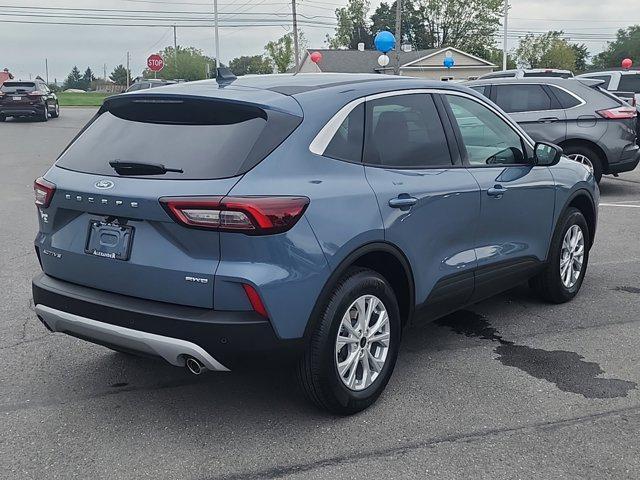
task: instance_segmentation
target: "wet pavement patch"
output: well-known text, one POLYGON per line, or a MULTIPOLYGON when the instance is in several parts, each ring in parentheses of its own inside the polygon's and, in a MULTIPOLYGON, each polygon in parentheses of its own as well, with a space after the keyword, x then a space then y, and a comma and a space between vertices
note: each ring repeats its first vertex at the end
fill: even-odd
POLYGON ((618 286, 614 288, 612 290, 619 291, 630 293, 640 294, 640 288, 629 286, 618 286))
POLYGON ((504 365, 517 368, 536 378, 545 380, 554 384, 562 391, 580 394, 587 398, 607 398, 626 397, 629 391, 635 389, 638 384, 626 380, 602 378, 598 376, 605 373, 598 363, 584 361, 584 357, 574 352, 559 350, 547 350, 529 347, 504 339, 496 329, 492 327, 485 317, 470 311, 460 311, 436 321, 437 325, 449 328, 456 333, 470 337, 480 338, 498 343, 493 351, 498 355, 497 360, 504 365))

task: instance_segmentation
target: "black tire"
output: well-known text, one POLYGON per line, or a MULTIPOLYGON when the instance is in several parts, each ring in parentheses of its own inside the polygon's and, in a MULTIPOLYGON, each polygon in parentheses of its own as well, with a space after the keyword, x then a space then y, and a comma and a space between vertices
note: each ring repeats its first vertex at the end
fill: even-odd
POLYGON ((2 115, 0 115, 0 122, 5 122, 6 120, 6 116, 2 115))
POLYGON ((544 270, 530 281, 530 285, 544 300, 558 304, 568 302, 576 296, 582 284, 588 265, 590 241, 590 233, 585 218, 578 209, 571 207, 564 214, 557 224, 551 244, 548 260, 544 270), (562 246, 564 238, 569 229, 575 225, 581 228, 584 240, 584 254, 581 271, 575 283, 569 288, 563 282, 561 277, 560 266, 562 254, 562 246))
POLYGON ((598 153, 588 146, 584 145, 579 145, 571 145, 564 148, 564 155, 568 156, 575 155, 582 155, 586 157, 590 162, 593 166, 594 173, 594 177, 597 183, 599 183, 601 179, 603 172, 603 165, 604 161, 598 153))
POLYGON ((298 365, 298 378, 302 388, 309 399, 319 407, 335 414, 348 415, 361 411, 373 404, 384 390, 393 371, 397 357, 401 335, 401 325, 399 309, 393 290, 385 278, 376 272, 368 269, 354 267, 349 269, 334 288, 327 302, 320 312, 308 345, 298 365), (378 375, 368 387, 358 391, 348 388, 340 377, 336 363, 336 340, 343 317, 355 300, 364 295, 375 295, 385 305, 389 318, 389 329, 390 337, 386 360, 378 375))
POLYGON ((45 105, 44 109, 44 113, 40 115, 39 120, 39 121, 43 122, 47 122, 49 118, 48 109, 49 108, 45 105))
POLYGON ((50 113, 51 117, 52 118, 57 118, 60 116, 59 107, 59 103, 57 102, 56 101, 54 111, 50 113))

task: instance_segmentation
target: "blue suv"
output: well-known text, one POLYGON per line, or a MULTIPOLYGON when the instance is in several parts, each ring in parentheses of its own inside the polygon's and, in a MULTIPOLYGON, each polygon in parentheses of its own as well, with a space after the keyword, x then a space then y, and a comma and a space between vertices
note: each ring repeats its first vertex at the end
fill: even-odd
POLYGON ((46 327, 123 352, 155 356, 196 373, 234 369, 246 362, 296 361, 300 383, 311 401, 333 413, 350 414, 370 406, 383 391, 394 369, 403 327, 421 319, 434 319, 527 281, 549 302, 572 300, 582 285, 596 228, 599 191, 590 170, 564 157, 558 146, 532 142, 523 130, 486 98, 462 86, 384 75, 303 74, 292 76, 275 75, 186 83, 111 97, 34 187, 40 227, 34 244, 43 272, 32 280, 36 313, 46 327))

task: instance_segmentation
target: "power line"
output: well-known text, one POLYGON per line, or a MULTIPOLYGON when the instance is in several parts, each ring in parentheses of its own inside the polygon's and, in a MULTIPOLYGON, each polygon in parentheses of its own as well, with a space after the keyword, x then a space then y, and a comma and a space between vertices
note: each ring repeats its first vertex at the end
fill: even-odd
MULTIPOLYGON (((108 23, 104 22, 100 23, 74 22, 35 21, 25 20, 6 20, 0 19, 0 23, 19 24, 31 24, 54 25, 89 26, 127 27, 160 27, 165 28, 174 26, 171 24, 165 23, 161 24, 152 24, 146 23, 142 24, 128 23, 108 23)), ((282 22, 278 23, 236 23, 238 24, 231 23, 223 25, 226 28, 268 27, 283 26, 282 22)), ((177 27, 184 28, 212 28, 211 24, 176 24, 177 27)), ((326 25, 322 25, 317 23, 304 23, 307 28, 321 28, 326 29, 326 25)))
MULTIPOLYGON (((126 10, 118 9, 59 7, 35 7, 4 5, 0 5, 0 8, 15 10, 36 10, 36 12, 31 12, 27 11, 24 15, 37 14, 41 11, 48 11, 44 13, 70 12, 74 11, 83 12, 100 12, 122 14, 135 14, 139 13, 146 14, 168 14, 191 15, 199 15, 212 16, 213 14, 208 11, 192 11, 160 10, 126 10)), ((234 16, 241 15, 270 15, 286 17, 290 15, 289 13, 271 12, 250 12, 245 9, 244 11, 232 12, 220 12, 219 15, 230 15, 234 16)), ((322 18, 335 20, 335 16, 319 15, 310 15, 298 14, 299 17, 310 19, 322 18)), ((247 6, 244 3, 240 8, 247 6)), ((20 13, 12 11, 9 13, 20 13)))

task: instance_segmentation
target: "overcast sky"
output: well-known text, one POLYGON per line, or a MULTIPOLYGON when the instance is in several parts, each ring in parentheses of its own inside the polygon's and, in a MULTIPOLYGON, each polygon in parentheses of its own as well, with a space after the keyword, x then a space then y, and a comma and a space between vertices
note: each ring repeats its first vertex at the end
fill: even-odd
MULTIPOLYGON (((89 65, 97 76, 102 76, 105 63, 108 75, 116 65, 126 63, 126 51, 131 52, 131 65, 133 77, 143 70, 147 56, 173 43, 172 27, 114 27, 86 25, 86 23, 121 22, 125 20, 109 20, 70 18, 53 19, 41 16, 17 17, 12 14, 25 12, 29 15, 51 14, 51 11, 19 10, 10 7, 52 7, 131 10, 161 12, 207 12, 212 10, 212 0, 0 0, 0 20, 8 21, 27 20, 31 22, 51 21, 83 23, 85 25, 57 25, 0 23, 0 68, 8 67, 18 78, 25 79, 39 74, 44 76, 45 57, 49 64, 49 79, 62 81, 75 64, 83 71, 89 65)), ((510 0, 511 6, 509 28, 515 33, 531 30, 542 31, 561 29, 588 45, 593 54, 605 48, 607 38, 613 38, 617 29, 640 22, 640 0, 582 0, 578 2, 563 0, 510 0)), ((282 25, 262 27, 222 27, 220 39, 221 58, 226 64, 231 58, 241 55, 261 54, 266 42, 277 38, 288 31, 287 16, 282 16, 282 25)), ((302 27, 311 47, 323 47, 326 34, 333 34, 332 24, 335 8, 346 4, 346 0, 298 0, 300 17, 315 24, 302 27)), ((264 11, 284 15, 290 12, 290 0, 219 0, 220 19, 229 22, 251 21, 260 18, 279 18, 258 15, 264 11)), ((213 28, 194 28, 178 27, 178 44, 194 46, 213 56, 214 51, 213 28)), ((125 15, 168 17, 174 15, 167 13, 129 13, 125 15)), ((112 16, 114 12, 86 12, 82 15, 112 16)), ((517 39, 511 37, 509 41, 510 49, 517 44, 517 39)), ((371 13, 381 0, 372 0, 371 13)), ((75 12, 59 11, 58 15, 71 15, 75 12)), ((166 24, 166 19, 152 22, 166 24)), ((203 24, 201 20, 190 24, 203 24)), ((196 15, 188 18, 202 18, 196 15)))

